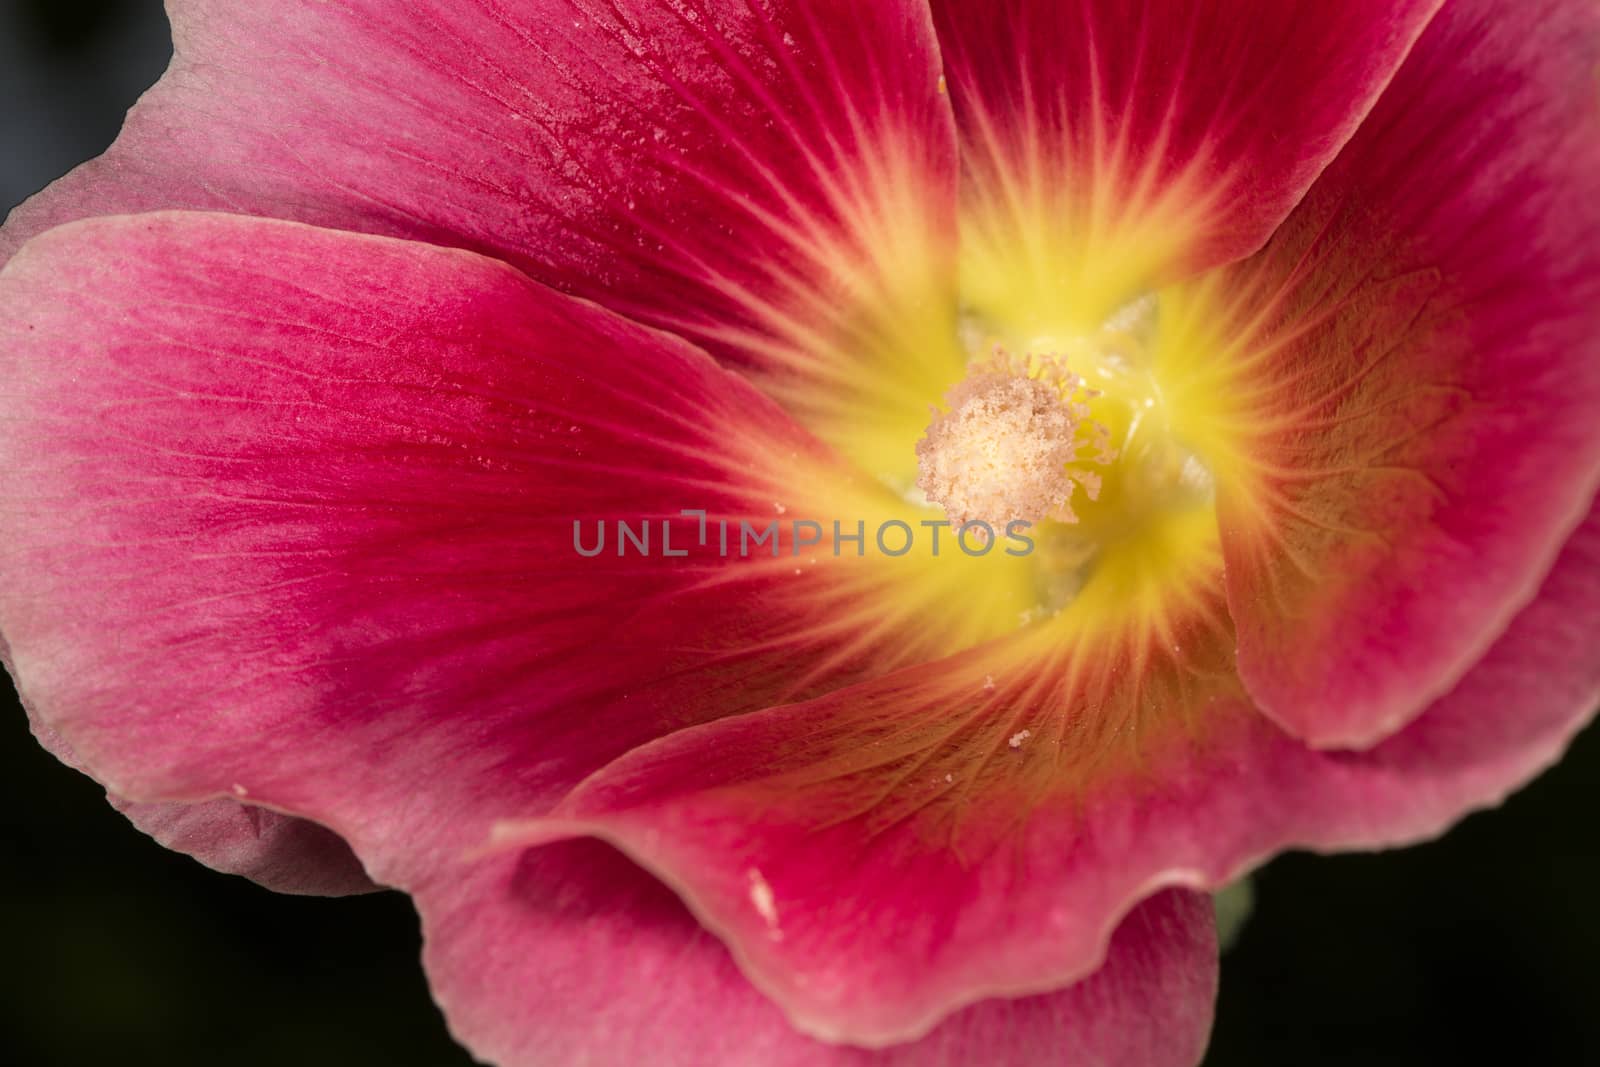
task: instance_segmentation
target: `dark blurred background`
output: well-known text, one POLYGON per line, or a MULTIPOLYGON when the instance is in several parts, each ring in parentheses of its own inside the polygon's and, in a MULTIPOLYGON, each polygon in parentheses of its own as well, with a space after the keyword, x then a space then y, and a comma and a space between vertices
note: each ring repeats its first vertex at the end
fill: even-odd
MULTIPOLYGON (((105 804, 99 787, 49 758, 34 742, 7 686, 0 764, 0 1063, 28 1067, 86 1067, 94 1064, 259 1067, 451 1067, 472 1061, 449 1040, 420 974, 418 924, 398 893, 336 901, 283 897, 213 872, 147 841, 105 804)), ((1224 963, 1218 1023, 1208 1067, 1411 1067, 1479 1062, 1536 1065, 1600 1064, 1600 840, 1593 823, 1600 770, 1600 734, 1590 732, 1562 763, 1499 811, 1472 817, 1441 842, 1384 856, 1282 857, 1256 877, 1256 909, 1224 963)), ((171 49, 159 0, 0 0, 0 211, 109 144, 127 107, 163 70, 171 49)))

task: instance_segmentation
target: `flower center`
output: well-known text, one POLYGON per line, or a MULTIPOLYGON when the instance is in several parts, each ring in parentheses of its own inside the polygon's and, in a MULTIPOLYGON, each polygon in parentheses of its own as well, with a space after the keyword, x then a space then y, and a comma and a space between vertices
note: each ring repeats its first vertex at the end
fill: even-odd
POLYGON ((935 410, 932 421, 916 447, 919 470, 917 486, 957 524, 983 523, 998 529, 1015 522, 1077 522, 1071 499, 1080 487, 1091 501, 1100 496, 1101 478, 1089 466, 1109 464, 1115 457, 1107 428, 1092 418, 1088 400, 1095 395, 1056 355, 1013 356, 996 344, 991 355, 972 364, 967 377, 947 392, 944 411, 935 410))
POLYGON ((972 356, 965 379, 950 388, 916 447, 918 487, 929 502, 944 509, 952 523, 1009 535, 1008 524, 1021 520, 1038 527, 1027 534, 1037 546, 1027 555, 1027 583, 1034 601, 1025 618, 1050 616, 1075 599, 1095 574, 1156 573, 1188 556, 1174 547, 1174 530, 1206 527, 1187 518, 1212 509, 1214 496, 1211 473, 1187 438, 1195 423, 1184 414, 1190 398, 1179 363, 1200 347, 1181 304, 1160 316, 1156 297, 1145 297, 1122 308, 1095 327, 1015 330, 970 317, 963 323, 962 342, 972 356))

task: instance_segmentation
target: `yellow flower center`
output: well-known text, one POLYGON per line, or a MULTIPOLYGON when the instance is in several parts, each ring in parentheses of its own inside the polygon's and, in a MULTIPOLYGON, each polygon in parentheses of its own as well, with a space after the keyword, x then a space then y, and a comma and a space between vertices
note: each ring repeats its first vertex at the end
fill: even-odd
MULTIPOLYGON (((1159 364, 1164 351, 1156 297, 1146 296, 1116 311, 1095 329, 1018 338, 990 332, 969 321, 963 338, 970 351, 987 349, 991 355, 973 361, 967 378, 954 387, 917 448, 920 469, 919 488, 956 521, 1024 519, 1042 525, 1043 554, 1036 562, 1044 587, 1057 587, 1064 571, 1085 570, 1120 543, 1138 540, 1149 525, 1212 502, 1212 475, 1185 439, 1176 397, 1163 390, 1159 364), (1006 354, 1013 344, 1031 353, 1023 358, 1006 354)), ((1047 608, 1059 606, 1059 593, 1043 597, 1047 608)))
POLYGON ((1187 199, 1133 204, 1113 212, 1111 194, 1058 204, 1048 174, 977 175, 968 186, 955 232, 930 226, 915 197, 915 173, 885 165, 885 180, 851 217, 857 244, 819 250, 817 260, 834 283, 826 294, 771 318, 790 342, 780 368, 767 372, 763 384, 860 473, 843 485, 837 476, 798 474, 779 456, 773 491, 791 514, 843 521, 844 532, 894 525, 899 543, 916 536, 905 554, 859 558, 852 543, 818 563, 833 568, 839 624, 875 634, 903 620, 918 620, 902 661, 936 658, 1029 628, 1050 645, 1072 631, 1115 636, 1154 632, 1220 570, 1213 476, 1234 484, 1244 468, 1238 414, 1254 400, 1237 373, 1233 324, 1247 312, 1213 275, 1187 278, 1175 270, 1199 225, 1187 199), (1010 538, 1009 523, 1028 522, 1025 539, 1010 538), (963 542, 956 528, 980 523, 963 542))

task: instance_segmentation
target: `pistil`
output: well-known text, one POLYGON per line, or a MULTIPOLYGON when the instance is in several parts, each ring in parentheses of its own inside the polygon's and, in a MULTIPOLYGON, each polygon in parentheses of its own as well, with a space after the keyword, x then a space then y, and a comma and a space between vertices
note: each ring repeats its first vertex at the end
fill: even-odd
POLYGON ((996 346, 991 355, 972 364, 967 377, 947 392, 944 411, 936 409, 923 439, 915 446, 920 468, 917 486, 957 524, 982 522, 999 529, 1014 521, 1076 523, 1072 501, 1079 488, 1092 501, 1100 494, 1101 478, 1091 467, 1107 465, 1116 458, 1108 430, 1089 415, 1093 391, 1055 355, 1015 356, 996 346))

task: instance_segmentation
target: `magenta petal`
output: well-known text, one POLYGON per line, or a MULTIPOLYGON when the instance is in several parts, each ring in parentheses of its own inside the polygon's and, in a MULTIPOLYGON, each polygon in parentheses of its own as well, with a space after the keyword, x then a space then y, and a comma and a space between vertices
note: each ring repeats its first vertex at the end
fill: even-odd
MULTIPOLYGON (((1467 811, 1492 806, 1557 761, 1570 741, 1600 708, 1600 657, 1594 654, 1594 635, 1600 632, 1600 507, 1598 503, 1566 544, 1532 604, 1521 611, 1487 653, 1442 697, 1406 728, 1364 753, 1324 753, 1315 758, 1316 774, 1305 777, 1306 795, 1287 789, 1288 804, 1301 810, 1297 841, 1323 848, 1387 846, 1410 843, 1440 833, 1467 811)), ((1292 780, 1295 764, 1286 762, 1279 773, 1292 780)))
POLYGON ((854 635, 825 634, 784 559, 714 570, 720 560, 667 558, 654 556, 577 556, 572 520, 674 516, 685 506, 736 517, 773 511, 766 466, 828 461, 772 404, 695 348, 539 286, 509 267, 462 251, 230 216, 169 213, 73 223, 35 240, 0 272, 0 373, 8 383, 0 429, 0 463, 8 473, 0 516, 0 620, 20 694, 94 775, 121 796, 144 802, 235 798, 314 819, 348 840, 377 881, 400 885, 438 849, 447 860, 485 839, 492 820, 539 812, 587 772, 664 731, 793 696, 795 657, 823 655, 854 635))
POLYGON ((1512 5, 1462 0, 1439 14, 1366 124, 1260 256, 1237 267, 1225 285, 1255 324, 1241 351, 1241 457, 1219 493, 1232 611, 1238 626, 1239 666, 1258 704, 1284 726, 1316 746, 1367 747, 1407 723, 1472 667, 1533 593, 1600 483, 1600 372, 1600 110, 1595 101, 1595 70, 1600 58, 1600 9, 1586 0, 1548 0, 1512 5))
POLYGON ((1593 655, 1593 635, 1600 630, 1600 511, 1597 507, 1569 541, 1533 603, 1522 611, 1488 653, 1444 696, 1407 727, 1376 746, 1360 752, 1311 750, 1257 717, 1241 717, 1207 745, 1175 750, 1153 772, 1164 783, 1159 793, 1137 804, 1107 805, 1101 840, 1107 863, 1125 864, 1129 855, 1145 853, 1147 863, 1191 864, 1212 883, 1231 878, 1240 868, 1286 847, 1328 851, 1406 845, 1438 835, 1468 812, 1496 805, 1555 761, 1600 705, 1600 659, 1593 655))
MULTIPOLYGON (((503 827, 497 837, 507 847, 588 834, 612 842, 678 889, 704 923, 726 940, 744 971, 807 1032, 861 1042, 908 1037, 974 996, 1049 987, 1089 972, 1116 921, 1133 902, 1162 886, 1219 887, 1278 851, 1291 848, 1344 849, 1409 843, 1440 832, 1469 810, 1494 804, 1553 761, 1600 701, 1600 664, 1590 648, 1600 625, 1600 511, 1570 541, 1536 600, 1457 687, 1401 733, 1363 753, 1310 750, 1237 699, 1197 698, 1188 724, 1138 726, 1139 752, 1131 767, 1079 765, 1043 732, 992 745, 970 782, 953 781, 951 711, 970 709, 972 689, 933 703, 919 670, 901 672, 824 698, 685 730, 632 753, 581 785, 549 819, 503 827), (1024 789, 1029 760, 1041 760, 1062 784, 1045 794, 1024 789)), ((1159 692, 1167 682, 1123 675, 1116 689, 1159 692)), ((1205 674, 1184 682, 1201 698, 1205 674)))
POLYGON ((1208 0, 932 0, 968 161, 983 181, 1042 165, 1051 184, 1070 183, 1101 204, 1089 217, 1098 225, 1140 186, 1146 209, 1168 190, 1186 201, 1182 211, 1205 205, 1185 263, 1190 269, 1228 261, 1259 248, 1355 130, 1439 5, 1439 0, 1341 0, 1250 0, 1223 4, 1208 0))
POLYGON ((578 788, 550 818, 502 826, 496 840, 509 849, 586 835, 609 841, 677 890, 703 924, 726 942, 748 979, 777 1002, 799 1030, 825 1040, 877 1047, 919 1038, 961 1007, 986 999, 1059 990, 1096 973, 1113 931, 1142 897, 1166 884, 1189 884, 1193 877, 1160 869, 1132 877, 1145 856, 1101 857, 1068 796, 1039 801, 988 783, 953 782, 935 766, 947 708, 918 707, 906 693, 915 680, 892 677, 813 702, 735 718, 681 732, 628 755, 578 788), (894 748, 907 734, 921 734, 930 748, 897 757, 894 748))
MULTIPOLYGON (((687 503, 735 516, 774 506, 764 466, 828 460, 753 388, 693 348, 536 285, 510 268, 466 252, 230 216, 165 213, 73 223, 34 240, 0 272, 0 371, 11 384, 0 429, 0 460, 11 474, 0 514, 0 619, 21 693, 101 780, 139 801, 209 802, 232 796, 313 818, 339 832, 378 881, 417 891, 430 915, 457 907, 433 897, 467 881, 466 853, 500 820, 540 814, 582 775, 673 728, 794 697, 793 663, 841 660, 790 567, 661 565, 609 555, 573 563, 570 515, 662 515, 687 503)), ((952 1042, 990 1041, 1008 1056, 1035 1048, 1005 1027, 1051 1027, 1136 1063, 1190 1063, 1203 1040, 1212 979, 1202 903, 1173 897, 1182 916, 1135 935, 1135 949, 1084 997, 1121 1004, 1097 1023, 1077 999, 979 1008, 952 1042), (1122 1027, 1123 1012, 1144 1001, 1160 1004, 1171 1031, 1122 1027)), ((774 1010, 748 990, 738 996, 771 1042, 793 1041, 774 1010)), ((508 1011, 502 988, 487 1007, 447 990, 452 1016, 508 1011)), ((471 1042, 509 1041, 481 1020, 459 1027, 471 1042)), ((1115 924, 1110 924, 1072 978, 1093 971, 1115 924)), ((568 1000, 541 1006, 556 1026, 575 1019, 568 1000)), ((873 663, 882 657, 849 634, 837 639, 873 663)), ((728 969, 711 983, 733 996, 728 969)))
POLYGON ((48 227, 83 217, 178 208, 236 212, 469 248, 507 260, 541 280, 715 345, 742 336, 735 348, 747 359, 792 315, 814 329, 823 286, 870 253, 859 245, 887 195, 918 203, 916 218, 949 219, 954 203, 955 153, 948 103, 938 92, 938 47, 922 0, 790 0, 774 5, 732 0, 604 3, 599 0, 345 0, 341 2, 172 0, 176 56, 166 76, 135 108, 115 146, 16 211, 0 238, 0 261, 48 227))
POLYGON ((1217 966, 1210 902, 1202 895, 1173 892, 1159 895, 1135 910, 1116 931, 1104 965, 1086 981, 1063 991, 1014 1000, 990 999, 957 1012, 917 1041, 876 1051, 821 1043, 794 1031, 780 1011, 746 982, 722 945, 698 925, 671 892, 610 849, 592 842, 576 842, 496 857, 425 886, 418 893, 427 942, 424 962, 453 1030, 464 1042, 503 1067, 580 1063, 600 1067, 702 1067, 709 1064, 756 1064, 767 1067, 1019 1067, 1061 1063, 1124 1067, 1191 1067, 1200 1059, 1209 1029, 1217 966))

